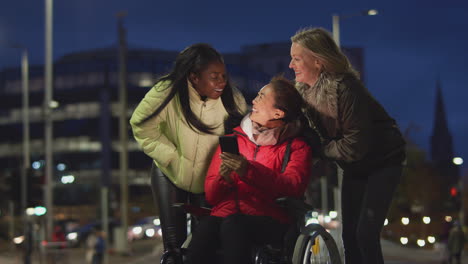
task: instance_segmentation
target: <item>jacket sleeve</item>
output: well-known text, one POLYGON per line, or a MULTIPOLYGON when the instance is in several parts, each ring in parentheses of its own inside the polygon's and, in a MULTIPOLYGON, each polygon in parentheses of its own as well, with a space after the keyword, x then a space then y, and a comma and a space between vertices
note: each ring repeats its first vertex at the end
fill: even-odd
POLYGON ((223 179, 219 173, 219 169, 221 164, 220 152, 221 153, 219 144, 212 158, 207 174, 205 181, 205 194, 207 202, 211 205, 215 206, 229 194, 234 186, 223 179))
POLYGON ((167 112, 167 107, 156 116, 142 123, 145 118, 152 114, 168 95, 170 89, 168 87, 167 82, 156 84, 145 96, 135 109, 130 120, 131 125, 134 137, 144 152, 146 154, 152 158, 160 166, 166 167, 173 159, 177 157, 177 150, 175 145, 166 137, 167 121, 165 117, 167 112))
POLYGON ((239 179, 255 187, 270 193, 276 193, 280 197, 286 196, 299 197, 303 196, 309 182, 312 158, 311 149, 305 142, 301 141, 291 145, 290 159, 284 172, 277 171, 267 167, 255 161, 249 161, 247 172, 245 176, 239 179))
POLYGON ((371 119, 369 111, 369 101, 364 88, 359 85, 355 87, 346 87, 339 98, 338 105, 338 116, 343 135, 343 137, 338 139, 332 140, 325 145, 323 151, 323 155, 328 158, 335 160, 339 160, 347 162, 353 162, 362 159, 367 153, 369 149, 371 133, 371 119))

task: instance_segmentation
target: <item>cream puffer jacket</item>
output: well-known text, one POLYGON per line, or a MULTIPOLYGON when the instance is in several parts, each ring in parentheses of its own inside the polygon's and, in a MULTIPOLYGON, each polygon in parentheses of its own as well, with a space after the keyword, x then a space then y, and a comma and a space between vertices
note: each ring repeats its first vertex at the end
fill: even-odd
MULTIPOLYGON (((177 94, 173 98, 159 114, 143 123, 140 122, 154 112, 163 101, 169 93, 170 81, 164 81, 156 84, 146 95, 136 108, 130 120, 134 137, 145 153, 153 159, 157 167, 179 188, 194 193, 203 193, 206 173, 213 154, 218 144, 218 136, 224 134, 224 122, 228 116, 221 99, 210 99, 202 100, 197 92, 188 80, 190 105, 195 116, 208 126, 214 127, 213 134, 207 134, 195 131, 187 123, 183 115, 179 98, 177 94)), ((234 99, 242 115, 246 113, 247 107, 245 100, 239 90, 233 89, 234 99)))

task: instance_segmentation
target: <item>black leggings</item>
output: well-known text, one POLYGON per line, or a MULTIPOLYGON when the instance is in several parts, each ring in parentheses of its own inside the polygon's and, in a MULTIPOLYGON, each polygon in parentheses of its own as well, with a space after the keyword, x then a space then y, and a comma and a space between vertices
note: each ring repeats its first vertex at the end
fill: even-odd
MULTIPOLYGON (((165 250, 178 250, 187 237, 187 214, 184 210, 171 206, 175 203, 188 203, 200 206, 207 206, 203 194, 194 194, 183 190, 175 186, 153 163, 151 171, 151 186, 156 206, 159 207, 159 215, 161 223, 162 234, 164 247, 165 250)), ((196 225, 196 221, 193 216, 191 219, 191 228, 193 229, 196 225)))
POLYGON ((343 178, 342 195, 343 237, 346 264, 384 264, 380 242, 380 234, 396 188, 397 188, 402 172, 402 167, 397 167, 385 168, 368 175, 356 175, 344 171, 343 178))
POLYGON ((192 264, 200 264, 217 263, 216 254, 217 249, 223 248, 223 254, 224 264, 245 264, 252 263, 252 259, 251 252, 254 245, 274 244, 280 246, 283 242, 283 238, 288 226, 277 221, 270 217, 264 216, 256 216, 239 214, 235 214, 224 218, 212 216, 206 217, 201 220, 199 226, 192 234, 192 240, 189 247, 189 257, 192 264))

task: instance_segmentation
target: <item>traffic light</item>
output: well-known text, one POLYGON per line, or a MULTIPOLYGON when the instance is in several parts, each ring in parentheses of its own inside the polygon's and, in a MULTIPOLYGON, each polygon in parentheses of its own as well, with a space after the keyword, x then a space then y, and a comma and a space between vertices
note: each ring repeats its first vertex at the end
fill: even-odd
POLYGON ((458 194, 458 189, 455 187, 451 187, 450 190, 450 196, 452 197, 456 197, 458 194))
POLYGON ((450 203, 453 209, 455 210, 459 210, 461 207, 461 195, 459 190, 456 186, 452 186, 450 189, 449 193, 450 195, 450 203))

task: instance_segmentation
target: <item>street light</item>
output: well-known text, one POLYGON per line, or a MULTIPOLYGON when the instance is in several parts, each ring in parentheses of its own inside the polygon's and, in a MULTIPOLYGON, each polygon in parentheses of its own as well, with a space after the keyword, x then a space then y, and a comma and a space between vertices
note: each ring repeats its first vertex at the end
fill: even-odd
MULTIPOLYGON (((464 193, 465 195, 464 188, 464 177, 463 172, 462 170, 458 183, 458 188, 460 200, 460 204, 459 217, 460 222, 463 226, 465 224, 464 205, 464 193)), ((462 157, 454 157, 452 161, 454 165, 458 166, 462 166, 464 162, 462 157)))
POLYGON ((360 16, 373 16, 378 14, 378 11, 375 9, 368 9, 370 10, 365 10, 361 12, 352 14, 345 15, 341 15, 335 14, 332 17, 333 28, 332 30, 333 34, 333 38, 338 46, 339 47, 341 47, 340 40, 340 27, 339 22, 340 24, 340 18, 341 20, 346 19, 351 17, 360 16))
POLYGON ((53 21, 53 0, 45 0, 45 66, 44 79, 45 83, 44 102, 44 133, 45 155, 45 185, 44 194, 45 206, 48 212, 46 216, 46 237, 49 242, 52 238, 53 222, 53 181, 52 183, 53 165, 52 140, 53 134, 52 109, 51 107, 53 86, 53 66, 52 59, 53 21))
POLYGON ((29 170, 30 166, 30 141, 29 118, 29 67, 28 52, 27 48, 19 44, 15 43, 5 43, 4 46, 10 48, 18 49, 22 52, 21 61, 21 71, 22 93, 22 116, 23 138, 23 154, 23 161, 21 173, 21 184, 20 188, 21 194, 21 205, 22 211, 26 209, 27 205, 27 174, 29 170))
MULTIPOLYGON (((365 10, 361 12, 347 15, 343 15, 333 14, 332 17, 332 32, 333 38, 338 47, 341 48, 340 39, 340 18, 345 19, 356 16, 370 16, 377 15, 378 11, 374 9, 368 9, 370 10, 365 10)), ((338 212, 338 217, 337 219, 340 223, 342 220, 341 195, 343 174, 342 168, 338 168, 337 171, 338 183, 338 187, 334 189, 335 207, 338 212)), ((338 234, 337 239, 340 239, 342 231, 341 228, 337 230, 338 234)), ((341 256, 345 252, 340 252, 341 256)), ((342 244, 342 240, 338 243, 342 244)), ((327 180, 323 177, 324 181, 327 180)), ((322 200, 326 202, 326 199, 322 200)), ((342 249, 342 247, 339 248, 342 249)))

